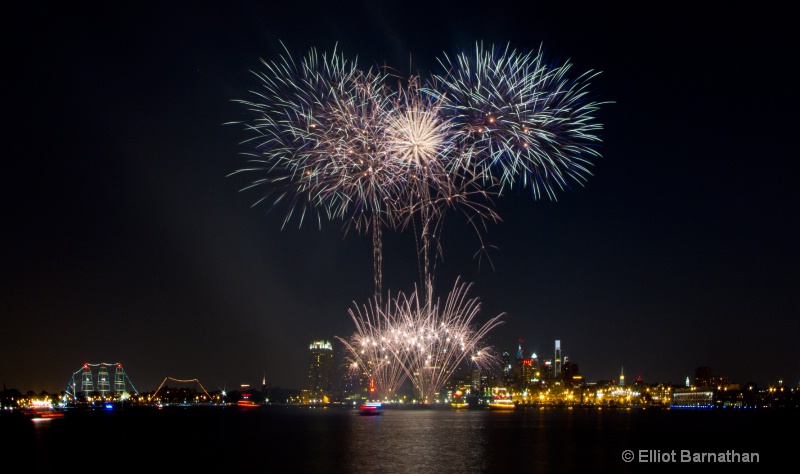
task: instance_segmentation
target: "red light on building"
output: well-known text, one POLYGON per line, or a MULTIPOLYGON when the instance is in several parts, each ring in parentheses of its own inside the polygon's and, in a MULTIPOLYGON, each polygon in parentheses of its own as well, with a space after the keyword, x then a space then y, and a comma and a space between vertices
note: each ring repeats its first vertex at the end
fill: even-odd
POLYGON ((369 391, 371 392, 375 392, 375 386, 374 379, 370 379, 369 391))

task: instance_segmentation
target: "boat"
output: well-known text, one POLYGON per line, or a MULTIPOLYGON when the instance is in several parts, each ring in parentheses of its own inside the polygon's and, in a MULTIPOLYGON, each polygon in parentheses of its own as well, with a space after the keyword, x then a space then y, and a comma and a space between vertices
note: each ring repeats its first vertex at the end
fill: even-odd
POLYGON ((60 410, 45 408, 29 408, 21 410, 24 415, 32 419, 42 419, 57 418, 64 417, 65 413, 60 410))
POLYGON ((492 400, 488 403, 488 407, 493 410, 512 410, 516 409, 516 404, 509 398, 497 398, 492 400))
POLYGON ((236 403, 238 407, 249 408, 255 408, 261 406, 257 403, 249 400, 240 400, 236 403))
POLYGON ((382 414, 382 402, 367 402, 359 407, 359 414, 363 416, 378 416, 382 414))
POLYGON ((242 398, 237 401, 237 406, 245 408, 254 408, 260 406, 260 403, 256 401, 251 392, 246 392, 242 394, 242 398))
POLYGON ((469 404, 466 398, 463 393, 459 390, 454 393, 452 400, 450 403, 450 407, 454 409, 464 409, 469 408, 469 404))

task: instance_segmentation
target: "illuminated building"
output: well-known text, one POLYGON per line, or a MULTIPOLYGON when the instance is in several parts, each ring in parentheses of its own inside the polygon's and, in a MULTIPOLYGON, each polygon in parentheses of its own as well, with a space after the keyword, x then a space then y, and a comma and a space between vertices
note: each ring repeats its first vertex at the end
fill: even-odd
POLYGON ((327 402, 333 388, 334 361, 332 344, 327 341, 315 341, 310 345, 309 380, 309 388, 308 395, 311 402, 327 402))
POLYGON ((523 390, 529 389, 532 385, 539 381, 539 371, 537 354, 533 353, 531 358, 526 358, 522 359, 521 376, 522 381, 521 388, 523 390))
POLYGON ((508 385, 521 389, 524 383, 522 371, 523 352, 522 345, 523 340, 519 338, 518 342, 518 346, 515 363, 513 370, 511 383, 508 385))
POLYGON ((710 388, 705 388, 691 387, 689 388, 679 388, 675 389, 672 399, 671 407, 680 408, 708 408, 713 407, 714 391, 710 388))
POLYGON ((555 340, 555 350, 553 372, 553 378, 557 380, 560 378, 562 371, 562 357, 560 340, 555 340))
POLYGON ((543 374, 543 378, 547 381, 551 379, 554 373, 553 366, 553 360, 545 360, 542 364, 541 374, 543 374))
POLYGON ((502 372, 503 382, 506 387, 510 386, 512 382, 512 366, 510 360, 510 355, 506 350, 502 355, 502 372))
POLYGON ((624 368, 625 367, 621 367, 621 369, 619 379, 619 384, 620 386, 624 386, 625 385, 624 368))
POLYGON ((539 382, 541 377, 540 369, 539 364, 538 357, 536 353, 532 353, 531 360, 532 364, 532 376, 533 374, 532 382, 539 382))

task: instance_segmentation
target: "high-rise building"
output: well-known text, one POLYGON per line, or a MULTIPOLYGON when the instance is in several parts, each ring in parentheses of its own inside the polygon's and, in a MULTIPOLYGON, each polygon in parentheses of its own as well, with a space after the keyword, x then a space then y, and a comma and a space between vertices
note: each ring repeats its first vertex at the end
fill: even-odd
POLYGON ((550 359, 541 362, 541 368, 540 372, 544 380, 549 382, 551 380, 554 373, 553 365, 553 361, 550 359))
POLYGON ((523 358, 522 361, 522 369, 521 371, 522 375, 521 386, 521 390, 525 390, 529 388, 536 378, 536 371, 533 362, 533 358, 523 358))
POLYGON ((309 380, 309 390, 308 395, 311 400, 326 401, 330 396, 333 388, 334 361, 332 344, 327 341, 315 341, 310 345, 309 380))
POLYGON ((561 376, 562 372, 562 357, 560 340, 555 340, 555 350, 553 370, 553 378, 558 380, 561 376))
POLYGON ((510 354, 506 351, 502 355, 502 377, 503 383, 505 387, 509 387, 511 385, 513 376, 512 369, 510 358, 510 354))
POLYGON ((583 378, 579 371, 579 365, 569 361, 567 357, 564 357, 563 368, 563 382, 566 387, 577 387, 583 385, 583 378))
POLYGON ((624 367, 621 366, 621 369, 619 379, 619 384, 620 386, 624 386, 625 384, 624 367))
POLYGON ((509 385, 520 389, 523 381, 522 368, 523 354, 522 343, 524 342, 521 338, 518 341, 518 347, 516 355, 515 364, 513 368, 511 379, 509 385))

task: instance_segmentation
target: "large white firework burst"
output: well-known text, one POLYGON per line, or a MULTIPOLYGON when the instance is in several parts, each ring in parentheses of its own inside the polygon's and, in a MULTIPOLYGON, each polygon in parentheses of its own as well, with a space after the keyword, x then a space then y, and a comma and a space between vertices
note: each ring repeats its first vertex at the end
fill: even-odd
POLYGON ((237 100, 251 112, 252 120, 242 123, 251 135, 244 143, 249 146, 250 165, 231 173, 258 172, 257 179, 243 189, 259 188, 264 191, 254 206, 273 195, 273 207, 288 201, 284 225, 298 211, 301 226, 307 212, 321 210, 331 218, 345 218, 350 211, 354 222, 370 221, 372 214, 380 214, 396 173, 386 170, 380 148, 382 131, 378 123, 389 99, 385 85, 385 76, 377 71, 363 71, 335 50, 329 55, 313 50, 298 63, 287 53, 277 61, 261 61, 265 71, 255 73, 261 88, 251 91, 252 100, 237 100))
POLYGON ((440 100, 424 92, 419 86, 419 77, 412 77, 405 87, 399 87, 394 100, 385 117, 385 148, 387 155, 395 164, 394 169, 403 175, 402 188, 395 202, 400 203, 394 214, 396 228, 403 229, 413 226, 418 240, 420 276, 420 283, 425 286, 432 275, 431 265, 436 256, 442 253, 438 242, 444 215, 453 210, 463 215, 472 226, 479 240, 487 222, 500 220, 491 205, 491 190, 485 189, 475 176, 459 166, 464 152, 458 142, 458 130, 454 121, 445 117, 440 100))
POLYGON ((441 99, 446 115, 458 124, 458 140, 469 152, 462 155, 461 166, 487 178, 490 185, 500 184, 500 194, 506 188, 531 186, 535 199, 544 196, 555 199, 557 190, 568 188, 571 183, 583 184, 590 175, 591 158, 598 157, 599 134, 603 127, 595 119, 601 103, 594 101, 588 94, 588 86, 597 73, 590 71, 574 77, 569 76, 572 66, 569 62, 554 67, 547 63, 542 50, 521 53, 509 48, 485 47, 479 42, 472 53, 461 52, 452 59, 446 55, 439 61, 443 71, 435 75, 426 90, 441 99))
POLYGON ((372 234, 376 302, 382 295, 383 227, 402 231, 413 225, 419 251, 420 285, 433 287, 432 255, 441 255, 439 244, 443 218, 452 209, 464 214, 480 240, 487 223, 501 220, 492 207, 491 198, 516 185, 530 186, 536 198, 545 195, 555 199, 556 191, 587 180, 591 157, 596 157, 601 127, 595 119, 600 104, 588 96, 587 88, 595 73, 589 72, 570 79, 570 63, 553 67, 547 64, 541 51, 522 54, 510 49, 486 48, 478 43, 473 54, 462 53, 439 61, 444 69, 421 88, 418 76, 395 89, 387 85, 390 76, 383 67, 364 71, 335 50, 329 55, 312 52, 296 62, 287 51, 278 61, 262 61, 265 70, 255 73, 260 85, 249 100, 238 100, 253 115, 250 121, 240 122, 251 135, 245 142, 251 148, 249 165, 232 173, 255 172, 258 177, 244 188, 264 190, 254 205, 272 197, 272 206, 287 205, 284 225, 298 213, 301 226, 309 213, 321 224, 322 217, 344 220, 346 228, 372 234))
POLYGON ((395 161, 386 159, 383 118, 390 103, 391 93, 386 86, 386 74, 376 70, 363 71, 335 50, 330 56, 313 50, 298 63, 288 54, 273 62, 261 61, 265 71, 255 73, 259 80, 260 88, 252 91, 253 100, 238 100, 248 109, 253 119, 243 123, 252 136, 245 143, 251 147, 249 166, 232 173, 257 172, 257 179, 243 189, 260 188, 264 192, 255 205, 273 196, 272 207, 287 203, 284 225, 298 212, 300 226, 308 213, 315 216, 320 226, 322 217, 344 220, 347 230, 351 225, 361 232, 373 232, 375 295, 382 292, 382 226, 398 221, 392 216, 400 206, 396 198, 402 176, 395 168, 395 161))

